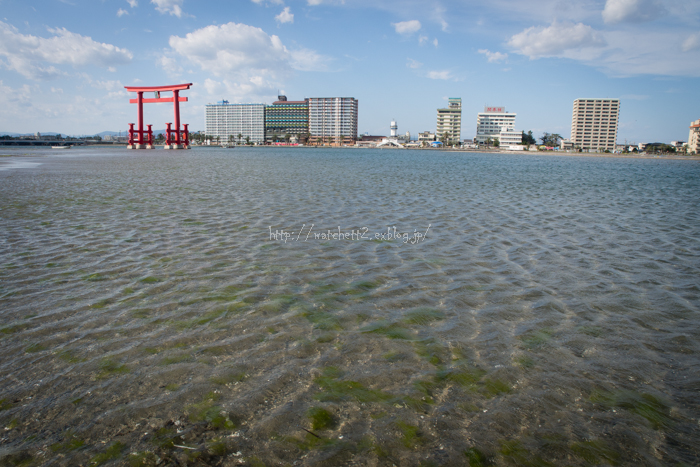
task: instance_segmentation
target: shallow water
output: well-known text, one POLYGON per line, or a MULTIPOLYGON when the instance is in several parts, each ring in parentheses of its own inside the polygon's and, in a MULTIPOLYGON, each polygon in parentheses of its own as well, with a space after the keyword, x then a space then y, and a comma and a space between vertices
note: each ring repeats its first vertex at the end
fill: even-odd
POLYGON ((76 465, 80 464, 197 465, 694 465, 700 464, 700 346, 700 215, 697 208, 700 164, 686 161, 402 151, 244 148, 179 151, 78 148, 65 155, 45 149, 4 150, 0 190, 0 465, 76 465))

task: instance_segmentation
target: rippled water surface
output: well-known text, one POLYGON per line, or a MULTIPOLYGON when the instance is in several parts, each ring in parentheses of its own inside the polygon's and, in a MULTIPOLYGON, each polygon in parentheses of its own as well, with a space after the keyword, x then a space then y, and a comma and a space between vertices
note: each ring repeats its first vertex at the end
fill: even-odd
POLYGON ((136 151, 82 148, 59 154, 46 150, 5 150, 0 177, 0 465, 376 465, 700 465, 700 278, 700 164, 688 161, 400 151, 249 148, 136 151))

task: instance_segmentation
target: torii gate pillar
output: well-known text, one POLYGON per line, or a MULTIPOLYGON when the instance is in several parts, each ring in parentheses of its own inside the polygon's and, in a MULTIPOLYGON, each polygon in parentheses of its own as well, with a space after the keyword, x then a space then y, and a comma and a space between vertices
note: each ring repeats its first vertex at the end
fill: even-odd
POLYGON ((130 103, 136 103, 138 106, 138 129, 134 130, 134 124, 130 122, 128 149, 153 149, 154 143, 152 125, 147 125, 149 130, 143 131, 143 103, 153 103, 174 102, 174 109, 175 129, 171 129, 171 123, 167 123, 166 138, 166 143, 163 149, 190 149, 189 140, 188 124, 183 124, 184 131, 180 132, 180 117, 179 102, 188 102, 188 97, 179 97, 179 91, 189 89, 192 83, 187 83, 178 85, 168 86, 146 87, 133 87, 125 86, 128 92, 137 92, 137 99, 130 99, 130 103), (155 92, 155 98, 151 99, 143 99, 143 92, 155 92), (173 98, 160 98, 160 92, 173 92, 173 98))

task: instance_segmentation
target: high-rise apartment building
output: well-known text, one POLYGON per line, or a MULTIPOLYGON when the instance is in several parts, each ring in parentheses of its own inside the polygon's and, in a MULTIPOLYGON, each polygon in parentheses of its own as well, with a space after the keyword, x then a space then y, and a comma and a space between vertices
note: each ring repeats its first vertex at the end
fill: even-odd
POLYGON ((310 144, 327 143, 340 145, 345 144, 354 144, 357 139, 358 131, 358 100, 351 97, 337 97, 333 98, 310 98, 308 105, 310 144))
POLYGON ((437 109, 437 116, 436 135, 437 139, 441 141, 445 140, 445 144, 455 144, 460 142, 461 134, 461 98, 448 98, 448 108, 441 108, 437 109))
POLYGON ((265 104, 231 104, 224 100, 214 104, 206 104, 205 132, 208 137, 217 138, 222 142, 227 142, 231 139, 237 142, 239 141, 238 134, 242 136, 241 140, 253 143, 263 143, 265 139, 265 104))
POLYGON ((700 154, 700 119, 697 120, 691 123, 689 136, 687 145, 687 149, 689 154, 700 154))
POLYGON ((485 107, 483 112, 477 115, 476 143, 481 144, 487 144, 489 140, 493 141, 498 140, 501 145, 507 145, 520 144, 522 141, 522 133, 515 130, 515 121, 517 114, 506 112, 505 107, 485 107))
POLYGON ((305 138, 309 130, 309 100, 297 101, 288 101, 286 96, 280 95, 277 101, 271 105, 266 107, 265 116, 265 129, 267 141, 282 140, 288 135, 301 139, 305 138))
POLYGON ((588 151, 593 150, 601 152, 606 150, 615 151, 616 144, 620 106, 619 99, 576 99, 574 103, 570 139, 575 149, 580 149, 588 151))

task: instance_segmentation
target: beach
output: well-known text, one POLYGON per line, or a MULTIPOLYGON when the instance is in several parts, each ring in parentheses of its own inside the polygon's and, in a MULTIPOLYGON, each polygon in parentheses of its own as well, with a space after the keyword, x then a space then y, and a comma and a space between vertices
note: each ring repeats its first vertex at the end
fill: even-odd
POLYGON ((700 214, 697 209, 700 172, 697 158, 541 153, 486 154, 469 152, 301 148, 254 148, 133 151, 84 147, 68 151, 3 149, 11 166, 0 172, 0 465, 305 465, 427 466, 432 465, 697 465, 700 461, 699 353, 700 349, 700 214))

